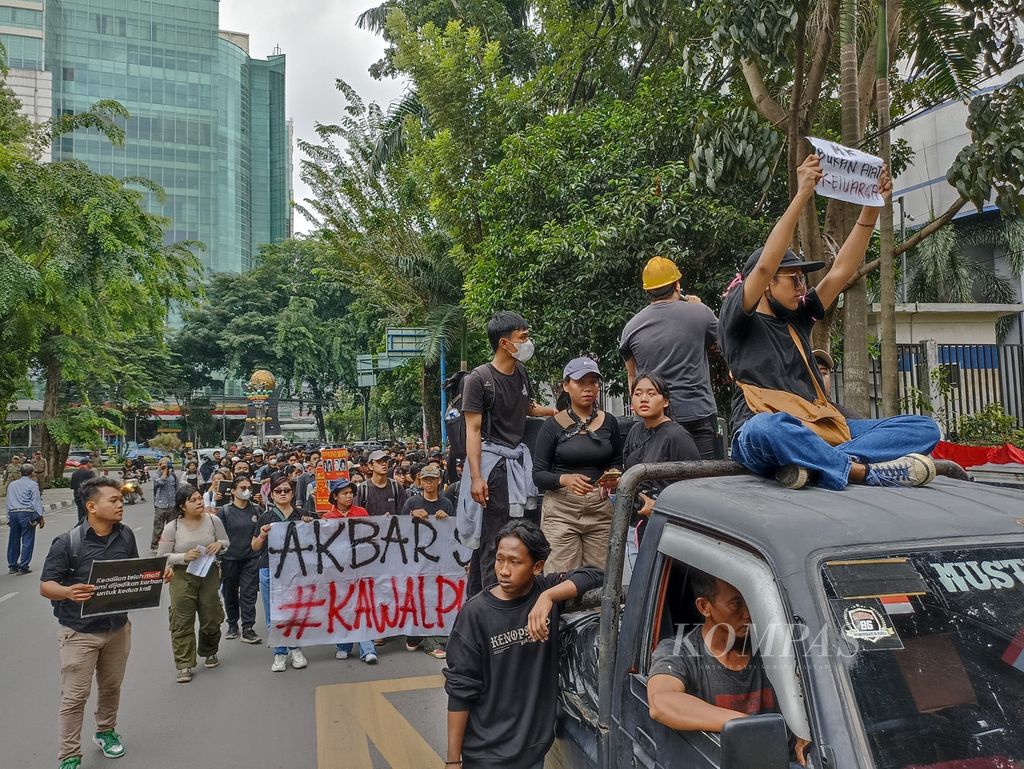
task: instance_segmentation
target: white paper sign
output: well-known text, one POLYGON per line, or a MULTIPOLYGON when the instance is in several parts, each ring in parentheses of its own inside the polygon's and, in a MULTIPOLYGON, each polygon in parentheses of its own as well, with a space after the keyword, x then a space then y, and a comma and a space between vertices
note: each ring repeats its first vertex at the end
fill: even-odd
POLYGON ((211 554, 207 555, 205 546, 200 545, 196 548, 200 551, 200 556, 187 564, 186 572, 202 578, 206 577, 212 564, 216 561, 216 556, 211 554))
POLYGON ((883 165, 882 159, 857 150, 819 138, 806 137, 821 159, 821 167, 824 173, 816 188, 817 193, 823 196, 855 204, 876 207, 885 205, 879 190, 879 179, 883 165))
POLYGON ((341 519, 273 523, 268 537, 271 607, 269 645, 295 646, 362 641, 398 635, 447 636, 465 597, 466 570, 471 552, 455 540, 455 518, 425 520, 406 516, 372 516, 341 519))

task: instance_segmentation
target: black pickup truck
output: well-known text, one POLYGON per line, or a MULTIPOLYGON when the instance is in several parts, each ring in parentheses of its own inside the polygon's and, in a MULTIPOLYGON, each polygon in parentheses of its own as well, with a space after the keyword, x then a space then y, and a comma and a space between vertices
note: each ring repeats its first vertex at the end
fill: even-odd
POLYGON ((852 486, 842 493, 809 488, 793 491, 747 474, 728 461, 638 466, 623 474, 617 496, 605 587, 584 597, 579 608, 600 606, 600 611, 571 614, 561 636, 563 646, 557 738, 545 765, 549 769, 789 769, 788 734, 811 740, 808 765, 821 769, 1024 769, 1024 493, 968 482, 959 466, 938 462, 941 477, 928 487, 913 489, 852 486), (699 624, 687 576, 697 568, 735 585, 747 600, 756 641, 783 715, 754 716, 730 722, 722 734, 676 731, 651 719, 645 686, 652 652, 658 641, 699 624), (636 484, 649 479, 679 479, 661 494, 647 527, 626 589, 622 587, 623 559, 636 484))

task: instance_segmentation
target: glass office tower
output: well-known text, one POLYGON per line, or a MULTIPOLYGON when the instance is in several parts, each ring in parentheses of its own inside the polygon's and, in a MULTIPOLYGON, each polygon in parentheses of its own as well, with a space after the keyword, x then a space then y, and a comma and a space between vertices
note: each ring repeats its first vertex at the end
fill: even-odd
POLYGON ((114 146, 96 130, 81 130, 60 139, 53 149, 54 160, 82 160, 95 170, 121 178, 136 176, 152 179, 165 189, 165 200, 147 192, 149 207, 169 218, 167 241, 196 240, 207 246, 199 255, 208 273, 246 271, 260 245, 284 238, 289 216, 287 185, 274 184, 274 171, 289 163, 284 100, 285 56, 278 55, 264 61, 249 58, 247 35, 219 31, 217 0, 47 0, 45 66, 53 75, 53 113, 83 112, 101 98, 120 101, 130 113, 124 146, 114 146))

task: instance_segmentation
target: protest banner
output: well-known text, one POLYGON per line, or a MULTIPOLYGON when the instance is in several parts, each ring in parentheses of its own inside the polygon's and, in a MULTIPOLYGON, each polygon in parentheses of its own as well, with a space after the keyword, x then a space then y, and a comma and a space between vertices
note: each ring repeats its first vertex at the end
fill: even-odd
POLYGON ((455 517, 439 520, 394 515, 355 518, 274 523, 268 536, 271 604, 270 645, 290 646, 360 641, 399 635, 447 636, 465 597, 466 571, 471 552, 455 540, 455 517))
POLYGON ((315 471, 316 479, 315 500, 317 513, 322 514, 330 511, 329 492, 328 485, 331 481, 349 477, 349 465, 348 461, 349 455, 347 449, 324 449, 321 454, 321 467, 317 467, 315 471))
POLYGON ((166 556, 99 561, 92 562, 88 583, 97 587, 92 597, 81 604, 81 617, 85 618, 159 607, 164 582, 163 577, 167 560, 166 556))
POLYGON ((854 149, 823 139, 807 137, 808 142, 813 146, 816 154, 820 156, 823 176, 816 186, 816 190, 820 195, 854 204, 880 207, 884 205, 879 188, 879 179, 883 165, 882 159, 854 149))

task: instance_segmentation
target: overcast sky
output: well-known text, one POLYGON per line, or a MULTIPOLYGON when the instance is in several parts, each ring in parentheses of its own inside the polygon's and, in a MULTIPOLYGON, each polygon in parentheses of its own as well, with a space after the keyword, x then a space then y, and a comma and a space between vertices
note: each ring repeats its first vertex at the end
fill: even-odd
MULTIPOLYGON (((405 85, 395 80, 377 81, 368 76, 368 67, 380 58, 384 48, 382 39, 356 27, 355 20, 362 11, 378 3, 370 0, 220 0, 220 28, 250 34, 250 56, 264 59, 278 44, 287 56, 287 116, 294 120, 296 138, 314 139, 313 127, 316 122, 335 122, 340 115, 342 100, 334 85, 337 78, 347 80, 366 101, 377 101, 385 105, 402 93, 405 85)), ((294 159, 296 170, 296 200, 301 201, 310 194, 297 175, 300 154, 296 151, 294 159)), ((297 232, 307 231, 308 226, 297 213, 295 223, 297 232)))

